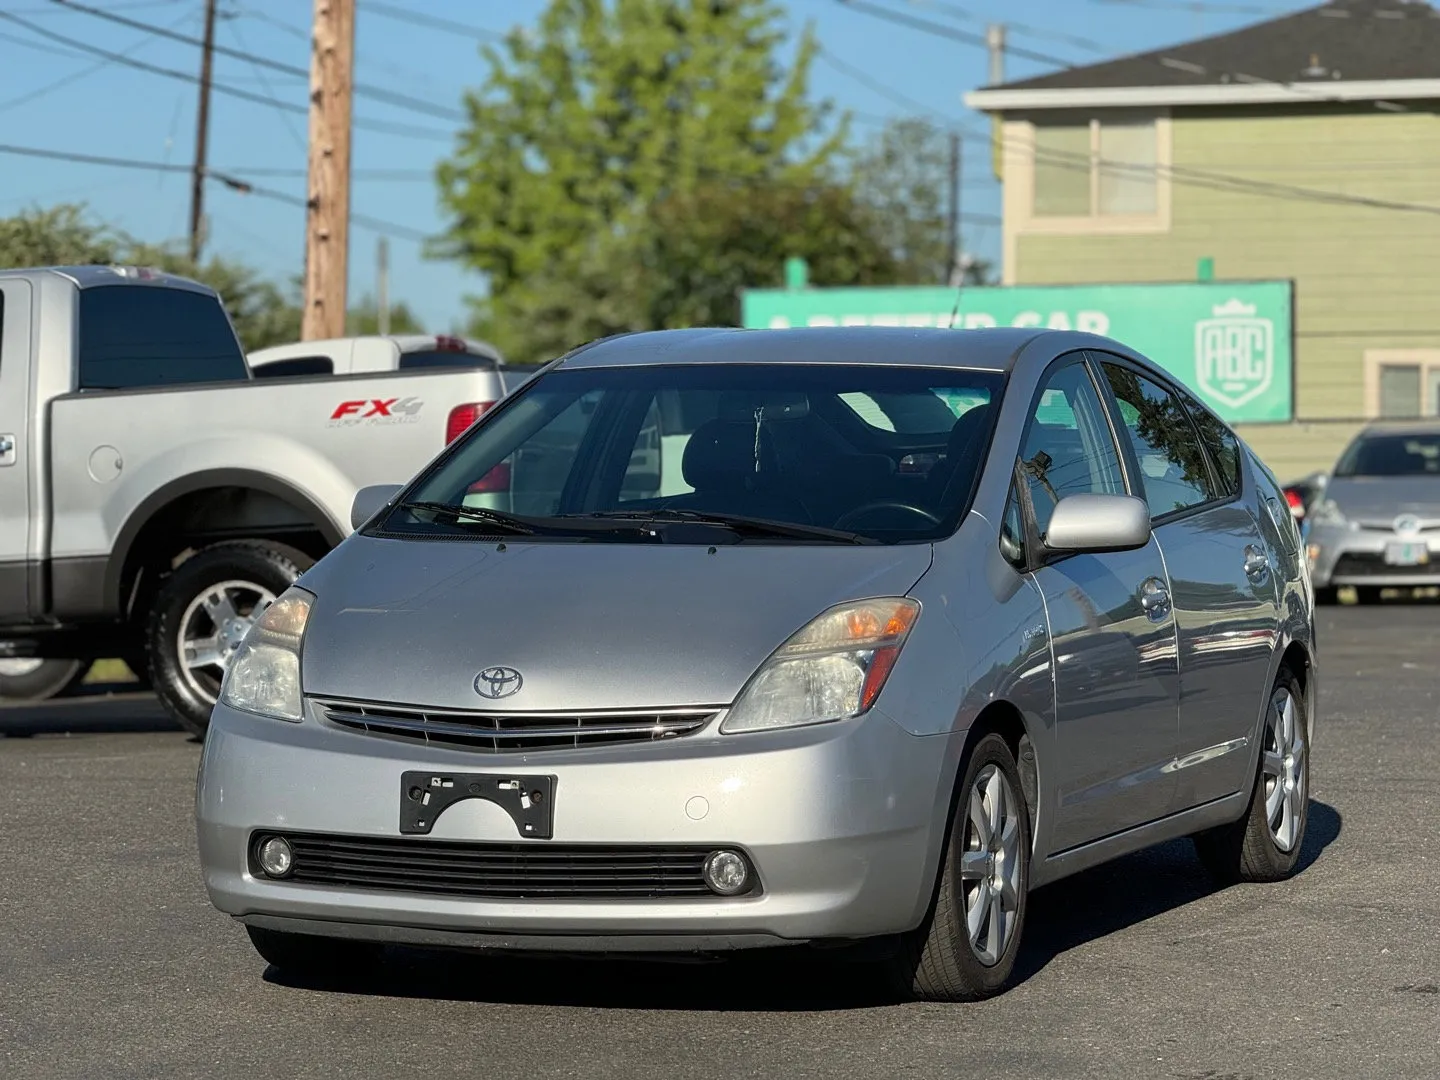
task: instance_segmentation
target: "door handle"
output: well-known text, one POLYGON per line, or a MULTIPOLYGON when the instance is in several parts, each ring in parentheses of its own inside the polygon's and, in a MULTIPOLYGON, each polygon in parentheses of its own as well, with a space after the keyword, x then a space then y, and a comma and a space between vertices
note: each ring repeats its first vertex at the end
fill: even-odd
POLYGON ((0 434, 0 466, 14 464, 17 446, 15 435, 8 434, 0 434))
POLYGON ((1253 545, 1248 545, 1245 550, 1244 570, 1248 577, 1258 578, 1270 569, 1269 559, 1265 553, 1253 545))
POLYGON ((1141 605, 1147 616, 1153 621, 1158 621, 1164 618, 1170 608, 1170 595, 1165 585, 1156 578, 1149 578, 1141 585, 1141 605))

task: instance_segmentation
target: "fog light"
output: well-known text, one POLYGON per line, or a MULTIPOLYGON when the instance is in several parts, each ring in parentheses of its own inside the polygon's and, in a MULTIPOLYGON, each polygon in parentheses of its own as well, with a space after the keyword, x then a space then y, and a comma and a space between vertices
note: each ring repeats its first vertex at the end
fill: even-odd
POLYGON ((749 888, 751 875, 749 866, 743 855, 731 850, 718 850, 710 854, 704 862, 703 873, 708 888, 721 895, 732 896, 742 893, 749 888))
POLYGON ((258 852, 258 861, 265 874, 273 878, 282 878, 289 874, 293 866, 293 854, 290 844, 284 838, 272 837, 261 845, 258 852))

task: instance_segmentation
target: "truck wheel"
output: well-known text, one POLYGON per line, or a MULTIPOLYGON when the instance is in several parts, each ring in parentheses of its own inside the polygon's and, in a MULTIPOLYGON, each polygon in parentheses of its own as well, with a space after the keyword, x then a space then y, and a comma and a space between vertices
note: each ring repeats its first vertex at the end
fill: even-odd
POLYGON ((88 662, 71 659, 8 658, 0 660, 0 700, 8 702, 35 702, 49 699, 69 689, 83 678, 89 666, 88 662))
POLYGON ((204 737, 227 664, 252 623, 314 561, 300 551, 282 544, 252 541, 215 544, 185 561, 159 588, 150 613, 148 635, 149 673, 155 692, 172 716, 190 733, 204 737))

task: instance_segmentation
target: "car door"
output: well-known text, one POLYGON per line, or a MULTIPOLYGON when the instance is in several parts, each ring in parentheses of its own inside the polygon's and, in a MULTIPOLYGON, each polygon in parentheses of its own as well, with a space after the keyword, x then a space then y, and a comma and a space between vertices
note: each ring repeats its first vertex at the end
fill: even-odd
MULTIPOLYGON (((1044 598, 1052 644, 1056 718, 1056 804, 1050 854, 1056 854, 1164 816, 1172 801, 1173 775, 1169 770, 1176 748, 1178 693, 1175 624, 1167 602, 1169 586, 1160 550, 1153 538, 1142 549, 1111 553, 1076 553, 1041 559, 1032 572, 1044 598)), ((1084 492, 1126 494, 1126 478, 1109 417, 1090 365, 1078 354, 1060 360, 1041 382, 1022 442, 1016 488, 1031 538, 1042 542, 1055 504, 1067 495, 1084 492)), ((1042 543, 1029 546, 1043 553, 1042 543)))
POLYGON ((22 280, 0 281, 0 621, 23 621, 28 615, 28 550, 29 522, 28 401, 31 286, 22 280))
POLYGON ((1229 795, 1248 785, 1249 744, 1268 685, 1278 625, 1278 594, 1271 550, 1252 511, 1253 492, 1242 491, 1242 461, 1236 436, 1190 395, 1122 359, 1104 356, 1101 364, 1137 474, 1151 509, 1156 538, 1167 564, 1179 642, 1180 705, 1174 810, 1178 811, 1229 795))

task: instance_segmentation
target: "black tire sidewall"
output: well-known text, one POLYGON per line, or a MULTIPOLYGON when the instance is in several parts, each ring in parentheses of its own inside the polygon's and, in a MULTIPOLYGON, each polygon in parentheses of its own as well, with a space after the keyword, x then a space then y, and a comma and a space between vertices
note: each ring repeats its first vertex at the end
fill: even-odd
POLYGON ((970 790, 981 771, 988 765, 997 765, 1009 784, 1011 795, 1019 804, 1021 833, 1017 847, 1021 864, 1015 927, 1008 946, 998 962, 991 966, 983 965, 970 946, 968 932, 963 920, 963 901, 952 906, 951 912, 960 919, 952 931, 960 945, 955 951, 955 960, 967 982, 983 995, 995 994, 1009 981, 1023 937, 1027 911, 1031 855, 1031 828, 1016 761, 1007 744, 999 735, 991 734, 980 739, 970 753, 952 819, 943 872, 950 876, 950 887, 956 891, 957 899, 963 897, 960 875, 960 865, 965 833, 964 822, 970 790))
POLYGON ((88 661, 73 659, 45 659, 37 669, 23 675, 0 675, 0 701, 15 703, 39 702, 58 696, 78 683, 84 677, 90 666, 88 661))
POLYGON ((214 702, 198 693, 185 678, 182 659, 176 643, 186 608, 203 591, 225 580, 244 580, 262 586, 278 597, 312 562, 305 554, 283 545, 255 542, 233 542, 207 548, 188 559, 159 586, 150 614, 147 635, 148 675, 155 692, 170 713, 188 732, 202 737, 207 727, 214 702))
MULTIPOLYGON (((1297 712, 1297 720, 1304 733, 1304 774, 1303 781, 1305 796, 1300 830, 1295 843, 1289 852, 1282 851, 1274 841, 1265 807, 1264 778, 1263 768, 1257 766, 1254 790, 1247 822, 1251 851, 1261 850, 1271 876, 1279 878, 1291 875, 1298 863, 1309 825, 1310 811, 1310 778, 1312 753, 1308 720, 1308 708, 1303 689, 1294 675, 1283 668, 1272 685, 1271 696, 1283 687, 1291 696, 1297 712)), ((1262 728, 1260 741, 1262 757, 1264 752, 1265 734, 1262 728)), ((1267 725, 1269 704, 1267 699, 1267 725)))

